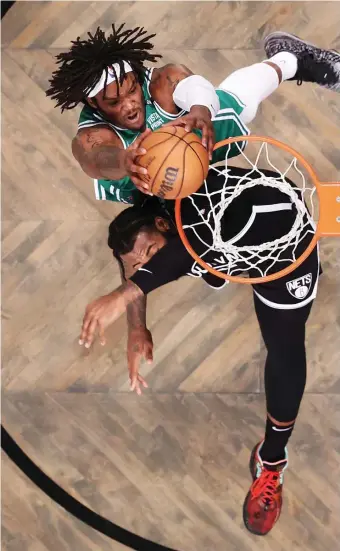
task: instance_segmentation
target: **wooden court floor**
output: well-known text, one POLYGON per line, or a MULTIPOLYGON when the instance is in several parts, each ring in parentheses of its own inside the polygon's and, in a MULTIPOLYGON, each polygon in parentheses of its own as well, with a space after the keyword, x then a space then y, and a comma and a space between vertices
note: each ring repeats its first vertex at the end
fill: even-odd
MULTIPOLYGON (((263 386, 264 349, 253 310, 251 291, 245 286, 230 285, 220 294, 189 278, 156 291, 149 299, 148 324, 155 340, 155 362, 143 370, 151 388, 140 398, 128 392, 125 352, 126 320, 119 319, 109 332, 109 345, 86 352, 78 348, 77 339, 84 307, 92 299, 116 287, 121 279, 105 243, 108 224, 121 207, 95 199, 92 182, 83 174, 71 155, 70 144, 76 128, 79 109, 61 114, 44 94, 57 52, 68 47, 71 40, 100 25, 107 30, 112 22, 124 22, 156 32, 155 49, 164 55, 163 62, 182 62, 216 84, 233 70, 263 59, 261 41, 268 32, 281 28, 324 46, 340 49, 339 2, 37 2, 17 2, 2 22, 2 423, 23 450, 50 477, 76 499, 104 517, 141 536, 180 551, 336 551, 340 549, 340 240, 326 239, 321 247, 324 272, 307 330, 308 378, 305 397, 290 445, 290 467, 286 476, 284 509, 279 523, 267 538, 256 538, 243 529, 242 504, 250 483, 248 463, 251 448, 263 436, 265 413, 263 386)), ((100 534, 65 512, 39 489, 3 453, 2 460, 2 547, 3 551, 122 551, 125 547, 100 534)), ((251 131, 273 136, 294 146, 313 164, 323 180, 337 180, 340 174, 340 95, 311 86, 285 83, 261 108, 251 131)))

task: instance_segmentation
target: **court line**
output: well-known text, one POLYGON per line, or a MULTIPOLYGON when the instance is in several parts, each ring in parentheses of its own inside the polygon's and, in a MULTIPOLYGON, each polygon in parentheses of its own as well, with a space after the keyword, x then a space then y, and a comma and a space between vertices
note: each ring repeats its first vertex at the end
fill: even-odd
POLYGON ((137 551, 177 551, 173 548, 167 547, 142 537, 116 524, 96 513, 81 503, 56 483, 37 466, 18 445, 1 424, 1 447, 6 454, 25 475, 49 497, 63 508, 69 513, 81 521, 109 538, 118 542, 137 551))

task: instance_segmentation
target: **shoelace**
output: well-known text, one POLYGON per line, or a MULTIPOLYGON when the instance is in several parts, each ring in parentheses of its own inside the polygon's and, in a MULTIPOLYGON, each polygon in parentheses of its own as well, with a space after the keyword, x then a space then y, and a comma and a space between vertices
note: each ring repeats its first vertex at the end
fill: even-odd
MULTIPOLYGON (((307 69, 307 73, 310 69, 310 67, 313 56, 311 54, 307 53, 306 53, 302 55, 301 56, 299 60, 299 71, 297 72, 301 72, 301 70, 306 71, 307 69)), ((297 85, 300 86, 301 86, 303 81, 300 79, 297 80, 297 85)))
POLYGON ((262 473, 258 479, 254 483, 251 490, 252 495, 255 499, 260 497, 265 506, 269 506, 274 500, 275 495, 277 488, 277 481, 280 475, 275 471, 271 471, 264 469, 262 473))
MULTIPOLYGON (((315 64, 313 54, 306 52, 299 58, 298 74, 304 74, 304 80, 308 81, 311 76, 315 75, 316 70, 319 75, 319 80, 322 81, 327 72, 328 68, 320 59, 317 66, 315 64)), ((297 85, 301 86, 303 81, 300 77, 297 80, 297 85)))

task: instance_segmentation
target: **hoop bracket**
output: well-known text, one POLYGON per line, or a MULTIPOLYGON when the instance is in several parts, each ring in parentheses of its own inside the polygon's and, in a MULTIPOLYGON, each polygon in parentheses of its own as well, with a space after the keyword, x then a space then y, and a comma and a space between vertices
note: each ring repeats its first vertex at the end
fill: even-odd
POLYGON ((340 236, 340 182, 325 182, 318 186, 318 194, 320 202, 320 214, 318 228, 318 234, 321 236, 340 236))

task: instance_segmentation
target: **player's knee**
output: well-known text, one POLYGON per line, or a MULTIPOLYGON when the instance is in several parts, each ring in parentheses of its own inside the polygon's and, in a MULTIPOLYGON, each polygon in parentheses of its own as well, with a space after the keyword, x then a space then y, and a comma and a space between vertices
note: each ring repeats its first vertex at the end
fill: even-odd
POLYGON ((246 124, 251 123, 254 119, 257 113, 258 108, 258 104, 256 101, 252 101, 250 100, 245 107, 242 112, 239 116, 242 122, 246 124))
POLYGON ((266 346, 272 360, 275 365, 277 370, 281 369, 286 372, 287 370, 294 369, 294 365, 305 365, 306 361, 306 352, 304 339, 304 335, 301 335, 286 339, 282 335, 281 340, 267 339, 266 346))

